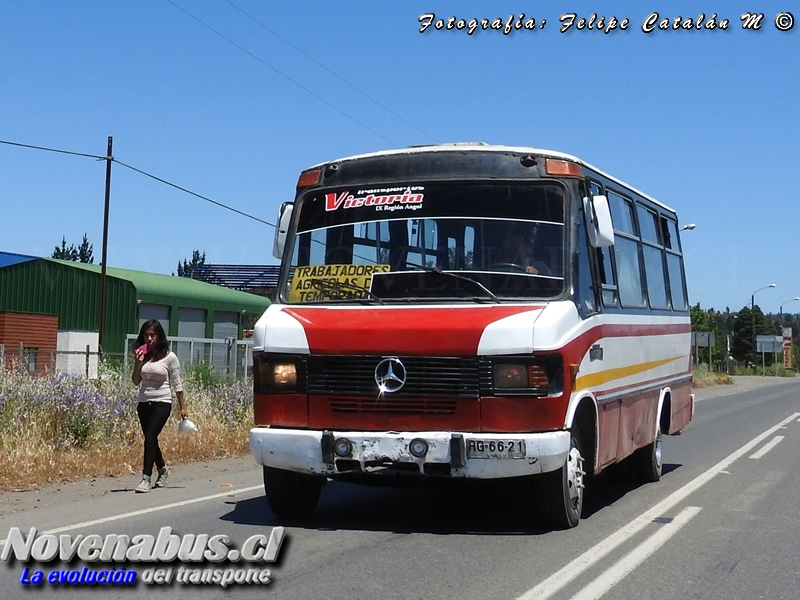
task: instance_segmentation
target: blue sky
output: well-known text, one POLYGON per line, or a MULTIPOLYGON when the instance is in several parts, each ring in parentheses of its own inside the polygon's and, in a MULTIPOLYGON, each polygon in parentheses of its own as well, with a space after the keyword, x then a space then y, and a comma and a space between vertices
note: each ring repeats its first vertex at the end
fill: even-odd
MULTIPOLYGON (((473 141, 553 149, 576 155, 677 209, 682 222, 698 224, 683 236, 691 302, 709 308, 739 310, 755 290, 775 282, 778 287, 758 292, 755 300, 765 311, 777 313, 781 304, 800 295, 800 246, 795 239, 800 213, 795 182, 800 160, 800 23, 787 33, 777 30, 773 18, 792 5, 761 0, 710 4, 698 2, 325 2, 282 3, 250 0, 4 1, 0 15, 0 140, 104 156, 109 135, 118 160, 272 223, 282 202, 292 199, 299 171, 313 164, 357 153, 436 142, 473 141), (441 17, 507 19, 511 13, 546 21, 543 29, 506 34, 496 31, 419 30, 419 16, 425 12, 441 17), (663 18, 711 16, 730 19, 728 30, 641 31, 642 22, 653 11, 663 18), (631 19, 627 31, 559 30, 562 13, 631 19), (742 31, 740 15, 751 10, 765 14, 760 31, 742 31)), ((113 168, 108 254, 108 266, 169 273, 195 249, 204 250, 210 263, 271 264, 273 229, 215 206, 115 164, 113 168)), ((48 257, 63 237, 76 245, 87 232, 98 263, 101 251, 105 162, 0 144, 0 250, 48 257)), ((784 305, 783 312, 800 312, 800 301, 784 305)))

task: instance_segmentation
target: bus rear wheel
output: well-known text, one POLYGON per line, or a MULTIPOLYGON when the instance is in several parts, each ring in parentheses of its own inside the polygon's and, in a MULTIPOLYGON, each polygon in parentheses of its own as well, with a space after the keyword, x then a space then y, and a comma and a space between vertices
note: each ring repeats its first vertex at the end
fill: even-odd
POLYGON ((303 474, 264 466, 263 471, 264 484, 267 501, 270 507, 277 516, 284 518, 299 518, 311 516, 318 504, 325 478, 321 476, 303 474))
POLYGON ((660 480, 663 466, 662 461, 662 435, 660 427, 659 428, 654 441, 646 446, 635 451, 631 458, 633 463, 633 470, 636 477, 640 481, 646 483, 652 483, 660 480))
POLYGON ((585 487, 584 459, 581 453, 579 440, 573 431, 569 452, 561 469, 539 475, 536 488, 539 507, 546 520, 553 526, 559 529, 569 529, 577 526, 580 519, 584 501, 585 487))

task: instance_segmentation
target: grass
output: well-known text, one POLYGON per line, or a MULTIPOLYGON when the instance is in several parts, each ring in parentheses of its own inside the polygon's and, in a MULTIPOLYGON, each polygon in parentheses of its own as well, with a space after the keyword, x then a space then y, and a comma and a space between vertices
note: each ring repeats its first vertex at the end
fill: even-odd
POLYGON ((704 364, 701 364, 693 367, 692 378, 693 376, 693 388, 702 388, 717 385, 729 385, 733 383, 733 380, 727 375, 723 373, 719 373, 709 370, 708 366, 704 364))
MULTIPOLYGON (((0 491, 33 489, 44 484, 85 478, 91 476, 116 476, 142 473, 143 438, 136 413, 136 386, 118 370, 102 369, 100 378, 93 380, 61 373, 32 377, 14 370, 0 371, 0 491)), ((243 456, 249 452, 248 432, 252 425, 252 393, 250 384, 219 379, 202 369, 185 373, 184 388, 190 418, 198 425, 199 432, 184 436, 177 434, 180 415, 175 401, 170 419, 159 437, 159 443, 168 465, 203 460, 243 456)))

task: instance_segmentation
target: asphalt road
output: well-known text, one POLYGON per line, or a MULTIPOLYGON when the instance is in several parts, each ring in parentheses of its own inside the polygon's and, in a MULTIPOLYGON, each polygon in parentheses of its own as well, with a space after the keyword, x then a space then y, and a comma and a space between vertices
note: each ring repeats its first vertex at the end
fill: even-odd
MULTIPOLYGON (((166 597, 317 599, 417 598, 474 599, 664 598, 743 599, 799 597, 800 519, 800 384, 799 380, 741 378, 736 385, 699 390, 696 417, 682 435, 664 439, 664 476, 657 484, 612 484, 599 477, 590 490, 580 527, 569 531, 551 531, 537 524, 528 491, 518 486, 461 486, 431 489, 388 489, 329 484, 314 518, 303 522, 281 522, 267 509, 261 485, 261 473, 251 459, 177 469, 169 487, 144 495, 130 492, 135 479, 85 482, 34 493, 0 495, 0 538, 7 538, 14 526, 27 538, 30 527, 39 529, 37 552, 48 552, 47 531, 70 542, 91 534, 158 535, 161 527, 171 527, 174 535, 202 534, 230 536, 232 549, 242 550, 248 537, 270 534, 274 525, 285 526, 285 538, 276 563, 173 563, 173 583, 143 585, 144 572, 164 564, 126 563, 139 579, 137 586, 93 586, 92 591, 109 598, 166 597), (174 581, 179 569, 271 569, 270 584, 182 584, 174 581)), ((86 597, 88 586, 47 583, 50 572, 68 570, 120 568, 120 563, 9 560, 0 567, 0 598, 86 597), (38 568, 45 579, 40 586, 20 582, 27 566, 28 580, 38 568)))

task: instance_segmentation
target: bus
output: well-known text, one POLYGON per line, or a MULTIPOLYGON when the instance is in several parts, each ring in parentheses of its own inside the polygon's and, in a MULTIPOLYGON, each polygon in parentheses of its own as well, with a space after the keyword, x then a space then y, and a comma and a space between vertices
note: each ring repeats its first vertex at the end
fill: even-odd
POLYGON ((347 157, 317 165, 300 173, 295 200, 281 205, 273 249, 282 266, 275 300, 256 323, 253 336, 254 426, 250 432, 251 452, 262 467, 267 504, 281 519, 311 516, 327 481, 400 485, 442 481, 516 479, 536 497, 537 514, 557 529, 576 527, 581 516, 587 480, 603 471, 655 483, 662 475, 662 436, 679 434, 693 417, 689 310, 677 214, 667 206, 572 155, 539 149, 470 143, 413 147, 347 157))

